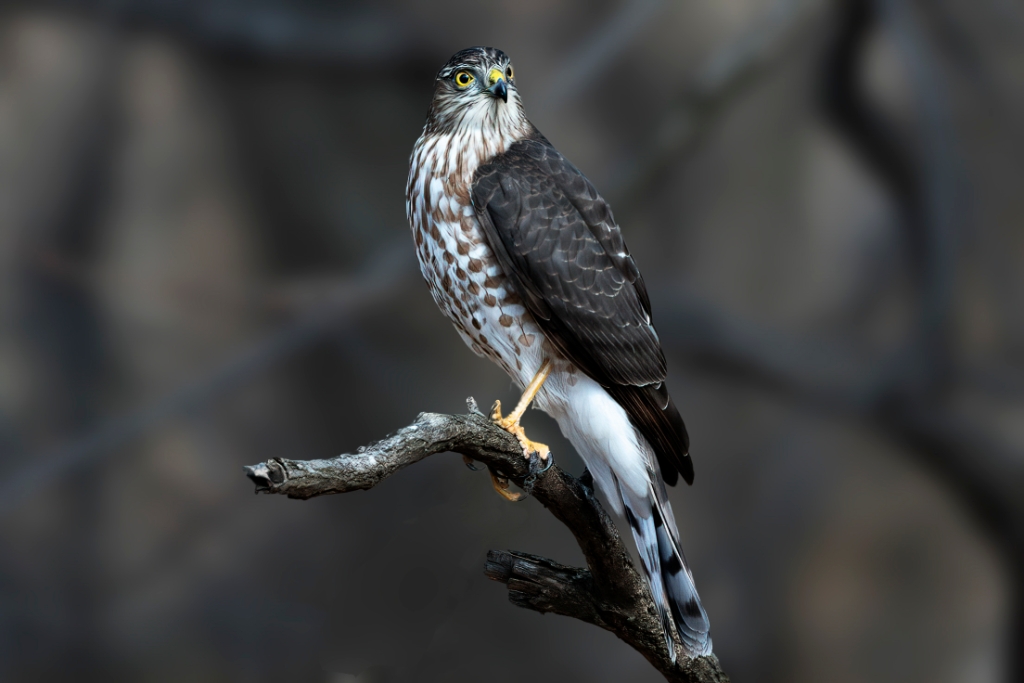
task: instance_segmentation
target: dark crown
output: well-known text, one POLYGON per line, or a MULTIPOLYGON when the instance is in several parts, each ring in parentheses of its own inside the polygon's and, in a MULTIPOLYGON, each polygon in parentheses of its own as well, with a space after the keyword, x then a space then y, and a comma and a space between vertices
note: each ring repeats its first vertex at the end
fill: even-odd
POLYGON ((439 72, 438 77, 447 77, 458 67, 468 66, 473 67, 504 62, 509 60, 504 52, 496 48, 481 46, 477 46, 464 49, 453 55, 439 72))

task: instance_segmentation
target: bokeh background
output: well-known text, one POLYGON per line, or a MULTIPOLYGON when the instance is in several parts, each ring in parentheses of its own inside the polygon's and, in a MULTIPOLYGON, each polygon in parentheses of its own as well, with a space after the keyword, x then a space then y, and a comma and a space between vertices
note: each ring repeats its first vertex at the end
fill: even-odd
MULTIPOLYGON (((509 52, 531 120, 609 197, 649 287, 676 398, 690 429, 697 481, 670 494, 723 665, 736 681, 979 682, 1024 681, 1024 8, 1015 0, 552 0, 332 3, 307 0, 81 0, 3 4, 0 14, 0 679, 7 681, 628 681, 660 680, 639 654, 596 627, 514 608, 482 572, 486 550, 509 548, 580 563, 571 535, 534 501, 508 505, 454 455, 436 455, 367 492, 301 502, 255 495, 241 467, 274 457, 321 458, 352 450, 410 422, 419 411, 462 412, 465 398, 514 400, 517 393, 499 369, 472 355, 433 304, 416 268, 403 206, 408 154, 423 122, 436 71, 458 48, 485 43, 509 52)), ((570 472, 583 467, 547 416, 531 411, 525 421, 570 472)))

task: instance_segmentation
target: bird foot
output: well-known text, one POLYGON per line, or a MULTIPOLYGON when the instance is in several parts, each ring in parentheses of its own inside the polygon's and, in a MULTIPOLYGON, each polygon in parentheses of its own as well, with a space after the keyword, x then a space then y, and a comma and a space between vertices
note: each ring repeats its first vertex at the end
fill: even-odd
POLYGON ((522 447, 524 456, 528 459, 536 452, 542 461, 547 461, 550 455, 550 448, 543 443, 532 441, 525 435, 525 431, 519 421, 521 416, 514 413, 506 417, 502 416, 500 400, 496 400, 492 409, 491 419, 495 424, 516 437, 522 447))
POLYGON ((522 493, 509 492, 509 483, 508 478, 503 475, 499 474, 492 469, 489 469, 492 485, 497 493, 510 502, 520 502, 526 498, 526 494, 522 493))

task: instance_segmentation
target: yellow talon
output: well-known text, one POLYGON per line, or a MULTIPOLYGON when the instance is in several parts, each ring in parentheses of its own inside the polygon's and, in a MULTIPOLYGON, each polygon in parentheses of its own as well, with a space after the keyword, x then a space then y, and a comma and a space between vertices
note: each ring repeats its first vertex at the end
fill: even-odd
POLYGON ((532 453, 536 452, 543 461, 546 461, 550 454, 550 448, 545 444, 531 440, 526 436, 524 428, 519 424, 518 420, 513 420, 511 416, 503 418, 500 411, 500 401, 496 401, 492 415, 492 419, 498 426, 507 431, 516 437, 522 447, 524 456, 529 459, 532 453))
POLYGON ((518 502, 522 500, 526 497, 524 493, 517 493, 509 492, 509 483, 507 478, 503 476, 495 474, 495 472, 489 471, 494 489, 503 497, 510 502, 518 502))
POLYGON ((500 400, 495 401, 492 411, 491 419, 499 426, 515 436, 523 449, 524 455, 528 460, 532 453, 536 452, 542 460, 547 460, 551 451, 547 445, 530 440, 526 437, 524 429, 520 424, 520 420, 525 411, 549 375, 550 369, 550 360, 545 360, 540 369, 525 390, 515 409, 506 417, 502 416, 500 400))
MULTIPOLYGON (((528 460, 532 453, 536 452, 542 461, 546 461, 551 453, 547 445, 532 441, 526 437, 524 429, 520 424, 521 417, 545 381, 550 371, 550 361, 545 360, 538 372, 524 392, 514 411, 507 418, 502 415, 501 404, 500 400, 496 401, 492 409, 491 418, 496 425, 514 435, 522 446, 524 455, 528 460)), ((523 493, 510 493, 508 479, 491 470, 490 473, 494 489, 507 500, 514 502, 521 501, 527 496, 523 493)))

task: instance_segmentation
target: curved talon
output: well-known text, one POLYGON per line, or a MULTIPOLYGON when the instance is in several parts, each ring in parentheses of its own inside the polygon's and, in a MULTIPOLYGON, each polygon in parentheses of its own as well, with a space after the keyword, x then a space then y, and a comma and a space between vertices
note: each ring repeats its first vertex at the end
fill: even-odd
POLYGON ((504 419, 502 415, 501 401, 496 399, 492 406, 490 416, 491 420, 500 426, 505 427, 502 423, 504 419))
POLYGON ((525 499, 527 495, 520 493, 508 492, 509 484, 508 478, 503 475, 498 474, 492 469, 488 468, 491 478, 493 487, 502 497, 511 502, 519 502, 525 499))
POLYGON ((501 402, 497 399, 492 410, 491 419, 496 425, 515 436, 522 447, 524 457, 529 459, 533 453, 537 453, 543 461, 548 461, 551 449, 545 444, 532 441, 526 436, 525 431, 519 422, 519 418, 513 414, 503 418, 501 411, 501 402))
POLYGON ((480 468, 476 467, 473 460, 469 457, 463 454, 462 458, 465 465, 472 471, 479 471, 480 468))
POLYGON ((538 477, 550 469, 554 459, 550 457, 543 459, 537 453, 537 457, 530 456, 528 468, 528 475, 524 480, 522 487, 527 496, 533 495, 533 490, 538 477), (540 466, 543 462, 543 467, 540 466))
POLYGON ((523 449, 524 458, 530 459, 531 455, 535 453, 539 456, 541 460, 546 462, 550 460, 550 448, 545 444, 531 440, 526 436, 524 428, 517 423, 511 428, 506 429, 516 437, 523 449))
POLYGON ((547 457, 541 457, 542 461, 546 463, 543 468, 539 470, 536 474, 542 474, 546 472, 550 469, 553 464, 553 457, 550 457, 550 451, 547 457))

